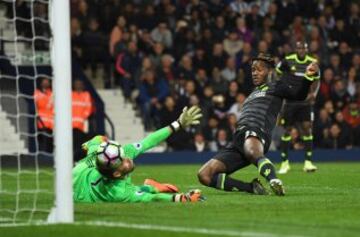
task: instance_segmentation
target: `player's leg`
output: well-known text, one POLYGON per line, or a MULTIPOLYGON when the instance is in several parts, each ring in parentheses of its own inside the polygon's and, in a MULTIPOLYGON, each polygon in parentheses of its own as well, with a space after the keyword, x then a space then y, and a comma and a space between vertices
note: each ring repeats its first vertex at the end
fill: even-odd
POLYGON ((245 192, 263 195, 267 193, 265 189, 257 178, 249 183, 228 176, 235 171, 245 167, 251 164, 245 159, 244 159, 238 151, 232 150, 235 148, 230 148, 222 151, 217 154, 214 158, 210 160, 202 166, 198 173, 198 178, 201 183, 206 186, 221 190, 228 191, 236 191, 245 192))
POLYGON ((303 134, 302 138, 305 148, 305 157, 304 168, 303 168, 305 172, 313 172, 317 170, 317 168, 312 162, 313 148, 313 144, 312 125, 312 121, 306 121, 302 122, 302 129, 303 134))
POLYGON ((281 165, 279 170, 279 174, 283 174, 287 173, 290 169, 290 165, 289 163, 288 156, 291 139, 290 133, 291 129, 291 115, 288 114, 291 113, 290 109, 290 105, 285 104, 283 113, 281 121, 281 125, 285 128, 285 131, 281 138, 280 148, 281 152, 281 158, 282 160, 281 165))
POLYGON ((254 136, 248 136, 245 140, 243 145, 246 158, 252 163, 258 167, 259 172, 270 184, 270 186, 276 195, 283 196, 285 193, 282 182, 281 180, 277 178, 275 167, 269 159, 265 157, 264 152, 264 146, 258 137, 254 136))
POLYGON ((291 169, 288 157, 289 150, 290 146, 291 138, 290 133, 291 127, 287 126, 285 129, 285 131, 281 138, 280 148, 281 152, 281 158, 282 160, 278 174, 285 174, 291 169))

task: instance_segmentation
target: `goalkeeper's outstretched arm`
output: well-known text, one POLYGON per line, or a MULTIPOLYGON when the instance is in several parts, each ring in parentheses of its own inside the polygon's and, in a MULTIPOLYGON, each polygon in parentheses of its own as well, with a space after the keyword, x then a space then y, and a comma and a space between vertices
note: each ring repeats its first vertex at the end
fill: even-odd
POLYGON ((196 125, 200 123, 200 119, 202 116, 200 108, 196 106, 192 106, 189 110, 186 106, 183 110, 179 118, 168 126, 160 129, 152 133, 138 143, 124 145, 121 149, 122 157, 126 157, 132 159, 136 158, 139 155, 152 148, 156 146, 167 139, 171 134, 183 128, 188 127, 192 125, 196 125))

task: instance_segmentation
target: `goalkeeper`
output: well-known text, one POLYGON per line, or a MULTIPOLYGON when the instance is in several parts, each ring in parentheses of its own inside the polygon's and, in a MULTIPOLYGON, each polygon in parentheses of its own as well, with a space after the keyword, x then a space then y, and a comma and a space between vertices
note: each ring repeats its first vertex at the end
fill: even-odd
POLYGON ((120 147, 120 157, 118 157, 121 161, 117 167, 111 167, 107 166, 102 157, 97 155, 97 151, 101 143, 107 142, 106 137, 98 136, 83 144, 83 148, 87 153, 86 157, 79 162, 73 169, 73 178, 74 200, 78 202, 124 202, 128 203, 145 202, 154 202, 158 201, 167 202, 195 202, 203 199, 200 190, 193 190, 186 194, 178 193, 178 189, 174 186, 169 184, 162 184, 150 179, 145 180, 144 186, 136 186, 132 183, 130 174, 134 169, 134 165, 133 160, 141 154, 157 145, 168 138, 174 132, 192 125, 196 125, 200 123, 201 111, 198 107, 194 106, 189 109, 185 107, 178 120, 165 127, 154 132, 138 143, 124 145, 120 147))

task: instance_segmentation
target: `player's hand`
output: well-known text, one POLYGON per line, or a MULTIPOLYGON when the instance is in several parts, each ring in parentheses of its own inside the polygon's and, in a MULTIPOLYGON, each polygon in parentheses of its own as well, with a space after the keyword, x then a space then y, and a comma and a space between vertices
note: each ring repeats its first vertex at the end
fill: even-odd
POLYGON ((181 125, 184 128, 188 127, 192 125, 196 125, 200 124, 200 118, 202 117, 201 110, 200 108, 196 106, 192 106, 189 110, 188 107, 185 107, 178 120, 178 121, 181 125))
POLYGON ((205 197, 202 194, 201 190, 197 189, 193 189, 195 190, 191 190, 183 196, 185 196, 185 201, 188 202, 192 202, 205 201, 205 197))
POLYGON ((184 194, 176 194, 174 200, 176 202, 195 202, 204 201, 207 199, 203 196, 202 195, 201 190, 197 189, 193 190, 190 190, 188 193, 184 194))
POLYGON ((306 75, 311 76, 312 76, 316 75, 319 71, 319 66, 317 62, 313 62, 307 66, 306 71, 306 75))

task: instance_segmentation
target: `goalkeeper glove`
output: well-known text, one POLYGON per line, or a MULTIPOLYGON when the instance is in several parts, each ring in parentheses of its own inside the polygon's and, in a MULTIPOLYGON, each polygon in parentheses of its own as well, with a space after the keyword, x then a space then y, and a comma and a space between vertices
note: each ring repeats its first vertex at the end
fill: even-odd
POLYGON ((184 194, 175 194, 173 197, 174 202, 193 202, 204 201, 207 199, 203 196, 202 195, 201 190, 197 189, 193 190, 190 190, 188 193, 184 194))
POLYGON ((200 108, 196 106, 192 106, 189 110, 188 107, 184 107, 184 108, 180 116, 177 121, 179 122, 181 126, 185 128, 190 126, 192 125, 196 125, 200 124, 200 118, 202 117, 201 110, 200 108))

